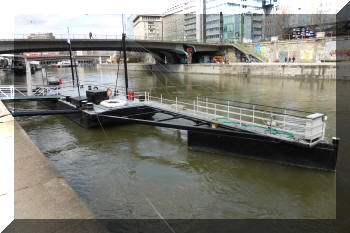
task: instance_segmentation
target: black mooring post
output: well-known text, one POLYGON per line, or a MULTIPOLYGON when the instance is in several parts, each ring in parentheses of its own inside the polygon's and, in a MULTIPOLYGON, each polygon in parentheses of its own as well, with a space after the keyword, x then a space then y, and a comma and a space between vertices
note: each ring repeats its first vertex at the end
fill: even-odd
POLYGON ((127 65, 126 48, 126 35, 124 32, 122 35, 122 44, 123 50, 124 64, 124 68, 125 82, 126 94, 126 98, 128 98, 128 80, 127 65))
POLYGON ((80 86, 78 74, 77 69, 77 63, 75 57, 74 60, 74 65, 76 65, 75 68, 76 77, 77 81, 78 92, 79 98, 79 102, 80 100, 80 86))
POLYGON ((70 60, 71 66, 72 78, 73 88, 74 86, 74 69, 73 64, 72 53, 71 46, 71 42, 70 41, 68 42, 69 48, 70 60))

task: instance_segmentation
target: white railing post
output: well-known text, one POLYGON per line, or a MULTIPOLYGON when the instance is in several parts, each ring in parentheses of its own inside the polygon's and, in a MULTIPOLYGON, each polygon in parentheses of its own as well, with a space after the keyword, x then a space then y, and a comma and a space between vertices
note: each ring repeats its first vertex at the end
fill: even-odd
POLYGON ((322 141, 325 137, 325 133, 326 125, 326 121, 323 121, 322 132, 322 141))
POLYGON ((242 109, 240 107, 240 127, 242 124, 242 109))
POLYGON ((162 95, 162 93, 160 97, 161 97, 161 104, 162 102, 162 98, 163 100, 162 95))
POLYGON ((255 105, 253 105, 253 126, 255 123, 255 105))
POLYGON ((147 101, 147 92, 145 90, 145 101, 147 101))
POLYGON ((30 96, 32 95, 32 82, 31 69, 29 61, 28 61, 26 57, 24 60, 26 67, 26 77, 27 91, 27 95, 30 96))
POLYGON ((208 115, 208 98, 206 96, 206 112, 208 115))
POLYGON ((197 101, 193 100, 193 109, 195 113, 196 111, 196 102, 197 101))
POLYGON ((227 118, 229 119, 230 108, 229 101, 228 99, 228 106, 227 104, 228 108, 227 113, 227 118))
POLYGON ((272 132, 272 113, 270 110, 270 135, 272 132))
POLYGON ((178 108, 177 106, 178 100, 177 96, 176 95, 176 112, 178 108))
POLYGON ((311 124, 310 136, 310 140, 309 144, 310 146, 312 141, 313 135, 313 131, 314 125, 313 127, 314 120, 310 120, 311 122, 310 126, 311 124))

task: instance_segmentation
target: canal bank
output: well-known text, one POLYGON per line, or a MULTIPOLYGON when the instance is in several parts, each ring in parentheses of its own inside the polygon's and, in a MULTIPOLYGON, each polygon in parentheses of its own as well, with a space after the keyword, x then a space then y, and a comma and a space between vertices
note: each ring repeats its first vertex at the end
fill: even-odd
MULTIPOLYGON (((59 231, 70 232, 90 229, 90 232, 107 232, 103 225, 96 222, 94 215, 84 202, 71 187, 68 183, 31 140, 27 134, 23 129, 13 118, 6 109, 2 102, 0 102, 1 111, 1 122, 0 127, 2 138, 8 141, 2 145, 2 149, 5 153, 8 167, 14 164, 14 190, 14 208, 14 220, 10 226, 6 228, 5 232, 31 232, 45 227, 48 232, 54 232, 59 231), (39 220, 46 220, 50 219, 51 223, 43 221, 19 221, 24 219, 39 220), (79 225, 77 221, 58 221, 63 219, 68 220, 79 219, 79 225), (85 219, 91 219, 89 221, 80 222, 85 219)), ((6 201, 11 201, 11 198, 6 201)))
MULTIPOLYGON (((128 64, 128 70, 137 71, 156 71, 176 73, 201 74, 226 75, 245 77, 251 76, 258 77, 285 78, 302 78, 325 79, 336 79, 336 63, 232 63, 230 64, 169 64, 165 65, 145 64, 128 64)), ((99 64, 98 67, 109 68, 116 68, 118 64, 99 64)), ((119 69, 123 69, 121 64, 119 69)))
MULTIPOLYGON (((182 131, 131 124, 126 126, 85 129, 63 116, 38 116, 34 117, 20 117, 16 119, 40 150, 63 176, 99 219, 159 219, 149 201, 165 219, 192 219, 196 218, 213 219, 281 218, 286 219, 327 219, 336 217, 336 209, 335 174, 280 165, 219 154, 188 150, 187 137, 182 131)), ((152 93, 165 93, 186 97, 207 96, 218 96, 222 98, 254 103, 321 112, 328 116, 327 133, 330 137, 335 135, 335 89, 339 83, 332 80, 304 79, 239 78, 221 75, 190 75, 178 73, 157 73, 150 75, 145 72, 129 72, 130 90, 152 89, 152 93)), ((100 69, 96 67, 78 67, 79 77, 84 85, 104 85, 113 88, 116 82, 117 69, 100 69)), ((68 68, 50 69, 62 77, 64 83, 71 81, 71 70, 68 68)), ((17 109, 41 109, 47 107, 31 102, 16 102, 17 109)), ((41 75, 38 71, 33 77, 33 83, 41 83, 41 75)), ((119 73, 118 85, 123 86, 123 75, 119 73)), ((19 85, 23 85, 20 81, 25 80, 25 75, 16 77, 19 85)), ((269 232, 279 232, 269 228, 269 232)), ((76 89, 74 95, 78 94, 76 89)))

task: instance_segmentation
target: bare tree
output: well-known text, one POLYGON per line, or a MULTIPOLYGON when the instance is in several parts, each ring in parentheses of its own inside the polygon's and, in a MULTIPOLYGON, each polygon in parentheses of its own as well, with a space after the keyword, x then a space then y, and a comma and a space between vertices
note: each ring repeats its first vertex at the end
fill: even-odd
POLYGON ((276 31, 276 35, 281 35, 286 34, 288 29, 289 29, 291 24, 292 14, 288 14, 287 10, 282 10, 281 13, 274 15, 274 19, 273 17, 274 22, 273 24, 276 31))
POLYGON ((329 14, 330 11, 331 13, 331 8, 326 4, 322 2, 321 2, 317 8, 316 14, 312 14, 312 27, 313 31, 319 31, 324 32, 327 27, 327 25, 332 24, 334 24, 336 20, 336 18, 335 14, 329 14))

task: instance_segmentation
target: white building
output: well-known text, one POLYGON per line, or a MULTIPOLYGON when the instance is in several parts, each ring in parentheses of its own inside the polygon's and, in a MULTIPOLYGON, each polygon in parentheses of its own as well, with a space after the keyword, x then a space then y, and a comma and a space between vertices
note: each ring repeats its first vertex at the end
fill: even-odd
POLYGON ((177 41, 183 41, 184 39, 184 15, 183 11, 184 9, 184 5, 183 1, 175 1, 172 6, 168 8, 163 15, 162 19, 163 21, 163 38, 164 40, 177 41))
POLYGON ((185 40, 189 40, 202 41, 204 38, 204 24, 205 4, 205 0, 185 0, 184 3, 184 8, 183 12, 185 16, 184 21, 184 32, 185 40))
POLYGON ((161 15, 155 15, 147 14, 145 15, 137 15, 133 21, 134 29, 134 35, 135 39, 142 40, 162 40, 163 38, 163 34, 162 19, 161 15))
MULTIPOLYGON (((183 27, 183 39, 193 41, 202 41, 204 37, 204 24, 205 4, 205 0, 172 0, 169 7, 164 14, 164 16, 168 16, 172 14, 176 14, 178 15, 183 14, 183 25, 177 25, 177 31, 181 27, 183 27)), ((179 15, 177 18, 181 18, 179 15)))

